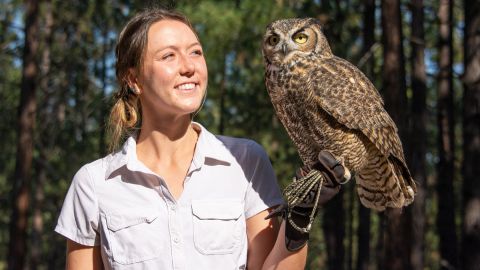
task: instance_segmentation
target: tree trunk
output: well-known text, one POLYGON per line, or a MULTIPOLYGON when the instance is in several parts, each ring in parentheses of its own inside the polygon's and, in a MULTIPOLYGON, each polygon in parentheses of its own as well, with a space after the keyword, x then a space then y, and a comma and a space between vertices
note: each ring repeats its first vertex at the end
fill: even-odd
POLYGON ((412 0, 411 5, 412 18, 411 27, 412 34, 411 39, 412 54, 411 55, 412 83, 412 96, 410 130, 408 154, 409 168, 411 169, 411 173, 417 184, 417 192, 414 203, 407 213, 412 216, 412 232, 411 251, 410 258, 412 266, 412 270, 424 270, 424 252, 425 246, 424 242, 425 236, 425 224, 426 220, 425 215, 426 173, 426 167, 425 154, 426 156, 427 134, 426 130, 427 122, 426 99, 426 74, 424 58, 425 41, 424 36, 424 27, 423 0, 412 0))
POLYGON ((385 269, 385 250, 384 252, 385 244, 385 240, 386 222, 385 211, 383 212, 378 213, 378 228, 379 226, 378 234, 378 238, 375 249, 376 254, 377 255, 373 257, 376 259, 376 268, 377 270, 381 270, 385 269))
POLYGON ((463 192, 463 224, 462 257, 463 269, 468 270, 478 269, 480 262, 480 184, 478 177, 480 174, 480 125, 480 86, 480 31, 480 2, 476 0, 464 0, 465 13, 464 52, 464 60, 465 72, 463 78, 464 87, 463 104, 463 172, 464 179, 463 192))
POLYGON ((366 208, 359 202, 359 222, 357 234, 358 240, 357 250, 358 250, 356 269, 359 270, 365 270, 369 269, 370 255, 370 209, 366 208))
POLYGON ((31 175, 33 148, 33 134, 35 122, 36 108, 36 102, 35 98, 36 86, 35 82, 37 77, 38 70, 36 58, 38 47, 38 39, 36 35, 41 32, 38 26, 39 1, 33 0, 25 0, 25 43, 23 53, 23 61, 20 102, 18 109, 18 132, 17 151, 12 194, 12 202, 13 208, 10 221, 10 235, 8 265, 9 270, 23 269, 27 252, 27 232, 29 200, 29 190, 31 179, 31 175))
POLYGON ((454 173, 454 132, 453 111, 454 107, 453 98, 452 71, 453 52, 452 47, 452 0, 441 0, 438 15, 440 23, 439 58, 438 97, 437 112, 439 160, 437 169, 438 207, 437 225, 439 234, 440 242, 441 269, 449 269, 457 267, 457 242, 455 230, 454 211, 453 183, 454 173))
POLYGON ((348 187, 348 205, 346 208, 347 212, 346 213, 347 237, 348 237, 346 249, 346 270, 353 270, 354 250, 354 212, 356 211, 355 196, 356 189, 355 185, 351 184, 348 187))
MULTIPOLYGON (((356 268, 358 270, 366 270, 369 268, 370 252, 370 210, 359 203, 358 214, 359 218, 359 222, 357 234, 358 240, 358 247, 357 245, 358 254, 356 268)), ((370 53, 375 42, 374 34, 375 28, 375 0, 365 0, 364 3, 363 31, 364 35, 363 46, 363 57, 370 53)), ((373 81, 373 69, 374 65, 373 52, 372 57, 367 61, 363 70, 369 79, 373 81)))
MULTIPOLYGON (((407 103, 405 81, 405 65, 402 41, 402 26, 399 0, 394 0, 390 1, 382 1, 382 19, 384 56, 383 77, 383 91, 386 107, 398 127, 399 132, 403 142, 405 142, 407 131, 407 118, 406 111, 407 103)), ((386 209, 386 216, 387 220, 385 242, 385 265, 384 269, 397 270, 411 269, 409 261, 409 247, 410 240, 408 227, 409 223, 408 215, 402 215, 402 209, 386 209)))
POLYGON ((35 168, 37 177, 35 182, 32 186, 34 187, 33 198, 33 212, 30 259, 28 268, 34 270, 39 268, 43 259, 43 251, 42 246, 44 242, 44 222, 43 218, 45 194, 44 193, 44 187, 47 182, 47 170, 44 163, 47 163, 47 157, 44 153, 53 147, 55 142, 47 123, 52 119, 56 119, 49 112, 48 104, 50 99, 49 86, 49 79, 51 59, 50 49, 53 41, 52 30, 53 26, 52 5, 50 0, 46 0, 45 3, 42 16, 44 18, 42 36, 43 44, 41 50, 42 58, 39 72, 40 76, 39 84, 41 91, 45 93, 43 100, 44 104, 39 111, 39 115, 38 119, 45 129, 37 128, 37 134, 40 134, 40 142, 44 137, 48 143, 41 143, 38 152, 41 153, 35 168))
POLYGON ((343 243, 345 235, 345 214, 343 210, 343 194, 345 193, 342 188, 339 193, 327 204, 324 210, 323 221, 323 229, 327 252, 327 264, 329 270, 340 270, 344 269, 343 264, 345 253, 345 251, 343 243))
POLYGON ((386 108, 392 117, 399 130, 401 139, 406 138, 406 124, 405 109, 407 104, 405 80, 404 55, 402 43, 403 37, 400 12, 400 4, 399 0, 393 0, 391 1, 382 1, 382 32, 383 30, 382 40, 384 49, 383 54, 384 58, 383 71, 383 92, 386 108))
MULTIPOLYGON (((44 187, 47 181, 47 175, 45 165, 41 162, 46 162, 47 158, 45 154, 40 154, 39 160, 41 161, 36 163, 36 171, 37 179, 33 186, 34 186, 34 191, 32 195, 34 196, 33 211, 32 233, 31 238, 31 258, 29 264, 30 265, 29 269, 33 270, 38 269, 43 259, 42 255, 43 255, 42 245, 44 242, 43 232, 44 224, 43 218, 45 194, 44 193, 44 187)), ((41 17, 45 18, 42 36, 44 43, 41 50, 42 56, 40 72, 40 77, 39 84, 42 91, 48 93, 49 87, 48 83, 49 79, 50 67, 50 50, 52 43, 52 29, 53 25, 52 6, 49 0, 45 1, 44 15, 41 17)), ((38 129, 37 131, 43 139, 44 135, 51 144, 41 144, 39 151, 39 153, 44 153, 48 149, 52 149, 55 141, 51 139, 50 130, 42 130, 38 129)), ((52 115, 47 112, 48 110, 47 106, 43 106, 44 113, 40 113, 40 123, 48 123, 50 119, 55 119, 52 115)), ((49 96, 47 93, 46 95, 44 103, 48 105, 49 96)))

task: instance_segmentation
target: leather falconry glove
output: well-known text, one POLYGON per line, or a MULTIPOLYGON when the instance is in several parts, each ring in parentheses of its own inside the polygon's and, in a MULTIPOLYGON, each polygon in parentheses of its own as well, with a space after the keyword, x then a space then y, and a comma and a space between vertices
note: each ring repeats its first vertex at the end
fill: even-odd
POLYGON ((345 168, 330 152, 323 150, 318 154, 318 162, 310 167, 305 166, 297 170, 296 175, 292 183, 285 189, 284 193, 287 198, 287 202, 274 209, 266 218, 267 219, 276 216, 281 216, 286 220, 285 236, 286 246, 289 251, 295 251, 305 246, 309 238, 309 233, 313 220, 318 213, 318 209, 336 195, 340 189, 340 184, 345 183, 345 168), (288 191, 296 188, 301 185, 310 185, 310 188, 304 189, 298 193, 292 196, 288 191), (309 182, 306 184, 304 180, 309 182))

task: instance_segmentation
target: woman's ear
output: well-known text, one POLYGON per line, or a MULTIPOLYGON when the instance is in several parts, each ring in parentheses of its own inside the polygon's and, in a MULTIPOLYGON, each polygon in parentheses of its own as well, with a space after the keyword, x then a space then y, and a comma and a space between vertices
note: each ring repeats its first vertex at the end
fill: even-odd
POLYGON ((127 78, 127 82, 130 89, 134 94, 139 95, 143 92, 142 91, 140 83, 138 82, 138 78, 137 73, 134 68, 130 68, 129 71, 128 77, 127 78))

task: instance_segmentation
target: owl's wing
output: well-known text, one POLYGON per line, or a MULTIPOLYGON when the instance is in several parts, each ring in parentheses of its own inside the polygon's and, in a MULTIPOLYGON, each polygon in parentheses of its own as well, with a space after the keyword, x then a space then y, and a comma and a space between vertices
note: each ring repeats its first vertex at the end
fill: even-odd
POLYGON ((355 129, 361 131, 379 150, 383 155, 388 156, 393 155, 405 164, 402 146, 397 131, 397 127, 384 108, 384 104, 380 95, 374 86, 360 70, 346 60, 336 57, 328 59, 323 59, 321 65, 317 65, 315 71, 310 74, 311 79, 308 85, 313 88, 315 102, 340 123, 351 129, 355 129))

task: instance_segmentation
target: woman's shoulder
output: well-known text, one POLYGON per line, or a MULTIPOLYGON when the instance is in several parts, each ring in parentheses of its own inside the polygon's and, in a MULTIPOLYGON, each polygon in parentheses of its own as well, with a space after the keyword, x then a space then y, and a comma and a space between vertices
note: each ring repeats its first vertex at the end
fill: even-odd
POLYGON ((85 178, 87 177, 92 179, 101 178, 103 179, 111 166, 115 165, 115 163, 118 163, 118 153, 113 153, 105 156, 92 161, 86 163, 81 166, 75 174, 74 178, 85 178))
POLYGON ((108 166, 108 164, 112 162, 113 158, 119 153, 112 153, 102 157, 98 158, 94 160, 89 161, 81 166, 81 168, 86 169, 93 169, 98 170, 102 169, 107 166, 108 166))
POLYGON ((268 160, 268 157, 266 153, 264 148, 258 143, 252 139, 226 136, 222 135, 216 135, 216 138, 221 141, 225 148, 237 158, 246 159, 264 159, 268 160))
POLYGON ((215 135, 216 138, 220 141, 228 148, 240 148, 247 149, 253 151, 263 151, 263 147, 253 139, 238 137, 234 137, 222 135, 215 135))
POLYGON ((252 139, 247 138, 235 137, 223 135, 218 135, 211 133, 206 129, 202 127, 201 142, 201 150, 207 152, 211 153, 215 153, 218 155, 232 155, 237 161, 245 159, 268 159, 267 155, 263 147, 258 143, 252 139))

